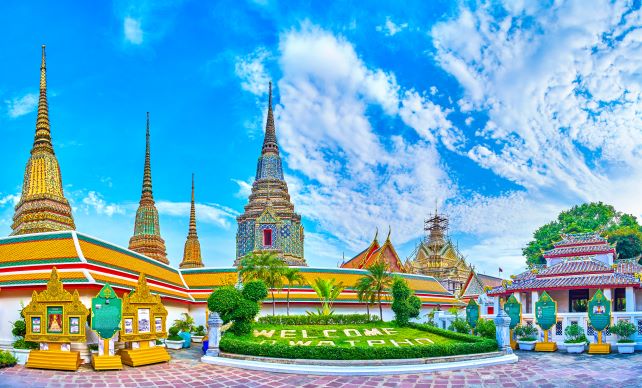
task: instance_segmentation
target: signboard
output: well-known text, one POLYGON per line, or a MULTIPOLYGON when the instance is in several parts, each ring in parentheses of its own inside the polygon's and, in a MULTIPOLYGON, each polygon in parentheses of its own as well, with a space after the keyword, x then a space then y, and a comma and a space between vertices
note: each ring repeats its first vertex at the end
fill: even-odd
POLYGON ((96 297, 92 298, 92 310, 91 329, 95 331, 104 339, 111 339, 115 333, 120 330, 120 325, 122 317, 122 301, 116 294, 109 284, 105 284, 96 297))
POLYGON ((466 308, 466 319, 469 324, 472 328, 475 328, 480 315, 479 312, 479 306, 475 301, 474 299, 471 299, 468 304, 466 308))
POLYGON ((512 294, 504 305, 504 310, 511 320, 510 325, 511 330, 521 323, 522 306, 513 294, 512 294))
POLYGON ((601 289, 598 289, 588 303, 588 315, 591 326, 598 332, 604 330, 610 325, 611 317, 611 301, 605 297, 601 289))
POLYGON ((556 324, 557 303, 544 291, 537 302, 535 304, 535 312, 536 322, 544 331, 549 330, 552 326, 556 324))

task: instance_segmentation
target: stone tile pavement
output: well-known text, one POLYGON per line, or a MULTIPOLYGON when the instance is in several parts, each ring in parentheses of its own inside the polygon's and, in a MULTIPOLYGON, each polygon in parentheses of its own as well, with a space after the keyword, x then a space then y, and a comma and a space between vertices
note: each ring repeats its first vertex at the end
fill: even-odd
POLYGON ((77 372, 35 370, 18 367, 0 369, 0 387, 201 387, 301 387, 305 388, 336 387, 354 388, 361 387, 570 387, 642 387, 642 353, 627 355, 612 354, 605 356, 581 354, 517 352, 521 360, 515 364, 464 370, 412 375, 360 377, 344 377, 295 375, 248 371, 203 364, 198 361, 199 352, 195 349, 180 351, 172 351, 172 362, 136 368, 125 367, 123 371, 104 372, 98 373, 85 366, 77 372))

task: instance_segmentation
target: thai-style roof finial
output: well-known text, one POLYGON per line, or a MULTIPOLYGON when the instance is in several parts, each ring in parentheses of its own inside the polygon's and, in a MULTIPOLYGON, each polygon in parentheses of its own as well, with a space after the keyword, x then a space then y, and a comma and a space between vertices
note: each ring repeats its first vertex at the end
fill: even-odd
POLYGON ((267 115, 266 124, 265 135, 263 144, 262 153, 263 154, 270 152, 277 153, 279 152, 276 136, 272 104, 272 81, 269 84, 269 90, 268 111, 267 115))
POLYGON ((153 197, 152 188, 150 153, 150 127, 149 112, 147 112, 146 131, 146 145, 143 182, 140 202, 136 214, 134 233, 129 242, 129 249, 166 264, 170 263, 167 258, 165 243, 160 234, 159 218, 153 197))
POLYGON ((12 235, 76 229, 72 215, 70 205, 64 196, 60 168, 53 149, 48 111, 46 72, 46 57, 45 48, 43 44, 40 71, 40 92, 38 105, 35 135, 30 157, 25 170, 21 198, 15 208, 12 227, 12 235))
POLYGON ((378 238, 378 227, 376 227, 376 230, 375 235, 373 241, 375 241, 376 242, 378 238))
POLYGON ((192 174, 192 180, 191 203, 190 211, 189 232, 185 243, 183 259, 179 266, 181 269, 186 268, 199 268, 204 266, 202 262, 200 243, 198 239, 196 225, 195 201, 194 188, 194 174, 192 174))
POLYGON ((387 235, 386 241, 390 241, 391 230, 391 226, 389 224, 389 231, 387 235))

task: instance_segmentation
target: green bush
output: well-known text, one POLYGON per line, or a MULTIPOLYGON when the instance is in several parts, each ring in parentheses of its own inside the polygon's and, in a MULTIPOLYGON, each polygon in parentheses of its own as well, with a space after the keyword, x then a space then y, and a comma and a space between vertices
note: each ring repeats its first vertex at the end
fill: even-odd
POLYGON ((461 318, 458 317, 453 320, 448 329, 449 330, 459 333, 469 334, 471 332, 471 328, 468 322, 465 320, 461 318))
POLYGON ((12 333, 17 339, 13 344, 14 349, 38 349, 40 344, 33 342, 29 341, 25 341, 24 338, 26 334, 26 323, 23 317, 20 319, 12 323, 12 333))
POLYGON ((405 280, 397 276, 393 281, 392 290, 393 301, 391 307, 395 315, 395 321, 399 326, 403 326, 407 325, 410 319, 418 317, 420 312, 421 302, 418 297, 415 296, 405 280))
POLYGON ((514 328, 514 332, 518 340, 525 341, 536 341, 537 339, 538 330, 534 326, 524 325, 519 324, 514 328))
POLYGON ((280 344, 264 344, 248 341, 233 335, 227 335, 222 338, 220 345, 222 351, 230 353, 269 357, 296 359, 352 360, 390 359, 420 358, 491 352, 497 350, 497 342, 493 340, 451 332, 423 324, 409 323, 410 327, 460 341, 462 342, 414 346, 410 347, 399 347, 391 346, 338 348, 330 346, 291 346, 280 344))
POLYGON ((496 328, 495 324, 493 320, 480 318, 477 323, 475 331, 476 330, 477 334, 483 337, 492 339, 496 338, 496 328))
POLYGON ((178 335, 178 334, 180 330, 178 327, 173 326, 169 328, 168 333, 169 331, 169 337, 168 335, 167 340, 174 341, 184 341, 184 339, 178 335))
POLYGON ((618 342, 622 343, 626 343, 635 342, 629 338, 636 332, 636 328, 634 324, 628 321, 620 320, 615 325, 611 326, 610 331, 614 334, 618 335, 619 339, 618 342))
POLYGON ((565 328, 564 332, 565 336, 565 343, 587 343, 588 341, 583 328, 577 324, 571 324, 565 328))
POLYGON ((198 336, 205 336, 206 334, 205 327, 202 325, 200 325, 196 327, 194 333, 193 331, 193 335, 198 336))
POLYGON ((97 344, 88 344, 88 346, 87 344, 88 350, 93 351, 98 351, 99 349, 99 345, 97 344))
POLYGON ((17 359, 9 352, 0 350, 0 368, 9 367, 15 366, 17 363, 17 359))
POLYGON ((210 310, 219 314, 224 323, 233 322, 232 326, 227 331, 237 335, 248 334, 251 330, 251 324, 260 310, 260 301, 268 295, 266 284, 259 280, 255 280, 247 283, 241 291, 231 287, 223 287, 213 292, 208 299, 208 306, 210 310))
POLYGON ((12 328, 12 332, 13 336, 17 337, 21 337, 24 338, 26 334, 26 322, 23 320, 25 319, 21 319, 14 322, 13 321, 12 328))
POLYGON ((376 322, 380 319, 376 316, 369 316, 366 314, 334 314, 329 316, 309 315, 295 315, 287 316, 283 315, 269 316, 263 316, 258 318, 258 323, 269 324, 286 325, 290 326, 295 325, 333 325, 356 324, 362 324, 376 322))

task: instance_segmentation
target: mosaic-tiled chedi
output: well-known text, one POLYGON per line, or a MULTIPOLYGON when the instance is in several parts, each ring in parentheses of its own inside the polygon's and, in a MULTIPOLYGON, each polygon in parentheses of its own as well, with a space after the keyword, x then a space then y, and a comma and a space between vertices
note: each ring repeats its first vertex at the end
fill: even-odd
POLYGON ((22 192, 20 200, 16 206, 12 227, 12 234, 15 235, 62 230, 74 230, 75 226, 70 206, 63 193, 63 187, 59 165, 53 149, 48 112, 46 74, 46 66, 45 47, 43 44, 40 80, 40 94, 39 98, 35 137, 30 157, 25 170, 22 192))
POLYGON ((204 266, 202 261, 200 244, 197 233, 196 224, 195 199, 194 194, 194 175, 192 175, 192 182, 191 201, 190 216, 188 236, 185 243, 183 259, 179 266, 181 269, 188 268, 198 268, 204 266))
POLYGON ((237 218, 238 225, 237 238, 237 249, 235 265, 239 264, 241 258, 252 252, 273 252, 288 265, 295 266, 307 266, 304 257, 304 232, 300 215, 294 212, 294 207, 290 200, 287 184, 284 180, 280 155, 276 137, 272 105, 272 88, 270 82, 269 97, 269 102, 265 134, 261 155, 258 161, 256 176, 244 213, 237 218))
POLYGON ((150 159, 150 143, 149 112, 147 112, 146 145, 142 191, 140 202, 136 214, 134 233, 129 242, 129 249, 166 264, 169 263, 166 253, 165 243, 160 234, 159 217, 155 204, 152 191, 152 183, 150 159))

